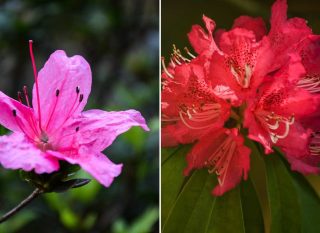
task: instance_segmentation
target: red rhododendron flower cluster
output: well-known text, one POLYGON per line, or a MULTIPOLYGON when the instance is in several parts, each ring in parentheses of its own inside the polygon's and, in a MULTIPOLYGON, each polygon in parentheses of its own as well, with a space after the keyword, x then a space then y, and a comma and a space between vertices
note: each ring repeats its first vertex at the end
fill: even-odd
POLYGON ((306 174, 319 172, 320 154, 319 94, 320 90, 320 36, 312 33, 305 20, 300 18, 287 19, 287 4, 285 0, 277 0, 272 7, 269 32, 262 18, 242 16, 235 20, 231 30, 215 30, 215 21, 203 15, 205 29, 195 24, 188 35, 191 45, 197 55, 192 54, 187 48, 185 53, 174 47, 169 65, 165 67, 163 59, 164 71, 162 75, 162 143, 164 147, 191 143, 195 143, 187 156, 188 165, 185 171, 186 176, 192 169, 205 168, 211 173, 216 173, 219 183, 213 190, 214 195, 221 195, 236 186, 242 178, 246 179, 250 166, 250 149, 243 143, 246 137, 263 145, 265 154, 271 153, 274 146, 280 148, 290 163, 293 170, 306 174))

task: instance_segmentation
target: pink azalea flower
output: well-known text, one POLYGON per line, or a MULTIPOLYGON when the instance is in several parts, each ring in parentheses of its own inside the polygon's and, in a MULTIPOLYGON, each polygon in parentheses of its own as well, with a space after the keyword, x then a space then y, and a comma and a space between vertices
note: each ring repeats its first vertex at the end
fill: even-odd
POLYGON ((29 101, 26 86, 24 90, 24 96, 27 106, 22 103, 22 96, 19 92, 19 102, 0 92, 0 124, 12 131, 9 135, 0 137, 0 162, 6 169, 22 169, 26 171, 34 170, 37 174, 48 173, 59 170, 59 160, 63 160, 69 163, 79 165, 106 187, 110 186, 114 178, 121 173, 122 164, 114 164, 101 152, 112 143, 118 135, 128 130, 133 126, 140 126, 145 130, 149 130, 143 117, 136 110, 131 110, 116 112, 109 112, 98 110, 83 111, 91 90, 91 73, 90 66, 82 56, 67 57, 64 51, 58 50, 53 53, 37 75, 32 50, 32 41, 30 41, 30 52, 34 69, 35 81, 33 89, 32 108, 29 101))

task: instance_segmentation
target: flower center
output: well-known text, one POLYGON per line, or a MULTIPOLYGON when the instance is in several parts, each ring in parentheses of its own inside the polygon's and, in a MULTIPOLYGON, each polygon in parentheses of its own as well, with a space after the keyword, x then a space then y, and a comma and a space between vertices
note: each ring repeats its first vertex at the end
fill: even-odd
POLYGON ((42 131, 39 137, 38 138, 36 145, 40 150, 44 151, 49 150, 53 150, 53 145, 49 142, 49 138, 46 132, 42 131))

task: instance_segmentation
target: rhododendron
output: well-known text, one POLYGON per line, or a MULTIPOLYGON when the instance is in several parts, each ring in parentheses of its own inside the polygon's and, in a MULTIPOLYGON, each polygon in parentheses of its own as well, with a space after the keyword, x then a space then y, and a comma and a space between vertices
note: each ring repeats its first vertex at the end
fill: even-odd
POLYGON ((101 152, 112 143, 117 136, 133 126, 139 126, 148 131, 144 118, 137 111, 131 110, 116 112, 108 112, 100 110, 93 110, 83 111, 91 90, 91 72, 90 67, 86 60, 80 56, 67 57, 64 51, 58 50, 53 53, 37 75, 32 49, 32 40, 29 44, 35 79, 32 96, 32 106, 28 96, 27 87, 23 88, 23 94, 19 92, 17 101, 0 92, 0 124, 12 131, 9 135, 0 137, 0 163, 7 169, 22 169, 26 171, 33 171, 38 174, 49 173, 59 170, 59 161, 66 161, 72 164, 78 164, 106 187, 110 186, 114 178, 120 174, 122 165, 113 163, 101 152))
POLYGON ((250 168, 250 147, 244 144, 245 139, 257 142, 248 145, 262 144, 265 155, 273 152, 275 147, 281 150, 294 170, 306 174, 319 172, 320 154, 319 120, 320 114, 319 98, 320 86, 320 41, 318 35, 314 35, 303 18, 287 18, 287 4, 285 0, 277 0, 272 7, 269 32, 263 19, 243 16, 236 19, 230 30, 216 29, 215 21, 203 15, 205 29, 198 25, 193 26, 188 36, 195 54, 186 49, 186 56, 175 47, 167 67, 163 58, 162 91, 162 143, 164 147, 193 143, 193 147, 186 156, 187 164, 185 175, 189 174, 191 170, 204 168, 217 175, 218 184, 213 190, 213 195, 219 196, 236 186, 242 179, 246 179, 250 168))

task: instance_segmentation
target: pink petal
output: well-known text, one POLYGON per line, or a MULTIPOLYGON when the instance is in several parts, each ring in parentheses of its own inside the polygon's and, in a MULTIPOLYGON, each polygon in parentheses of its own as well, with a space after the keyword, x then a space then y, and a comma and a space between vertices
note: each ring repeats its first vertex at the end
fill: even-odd
POLYGON ((185 175, 188 175, 191 170, 200 168, 207 167, 210 162, 210 157, 214 156, 221 169, 225 169, 226 170, 217 177, 222 180, 222 183, 217 185, 211 193, 216 196, 220 196, 234 187, 243 179, 247 179, 247 175, 250 167, 250 149, 243 145, 244 140, 243 140, 242 136, 238 136, 238 131, 235 129, 221 129, 219 130, 215 130, 208 133, 199 140, 192 149, 187 156, 188 167, 184 171, 185 175), (224 144, 224 147, 220 146, 224 144))
POLYGON ((34 169, 35 172, 39 174, 44 173, 50 173, 59 169, 59 165, 58 160, 52 157, 34 146, 34 144, 29 142, 27 138, 23 134, 19 133, 14 133, 7 136, 0 137, 0 162, 2 166, 8 169, 22 169, 26 171, 30 171, 34 169))
POLYGON ((308 27, 305 19, 299 18, 295 18, 287 19, 287 4, 285 0, 277 0, 272 7, 271 21, 271 28, 268 37, 270 40, 272 49, 276 55, 273 60, 273 65, 270 71, 273 71, 279 68, 286 63, 289 58, 289 52, 299 52, 296 48, 297 43, 301 41, 309 35, 312 34, 312 30, 308 27))
POLYGON ((286 0, 278 0, 273 4, 272 9, 272 10, 270 22, 273 27, 279 27, 286 21, 287 17, 287 4, 286 0))
POLYGON ((72 131, 77 127, 79 127, 79 130, 77 134, 78 139, 77 140, 78 143, 91 149, 97 151, 101 151, 110 146, 117 136, 127 131, 134 126, 141 126, 144 130, 149 131, 144 119, 138 111, 132 110, 123 111, 115 112, 108 112, 100 110, 90 110, 82 113, 75 121, 70 127, 72 131))
POLYGON ((243 28, 251 31, 254 32, 257 41, 261 40, 263 36, 265 36, 267 32, 267 29, 265 23, 261 17, 257 18, 253 18, 248 16, 240 16, 235 20, 232 28, 243 28))
POLYGON ((244 127, 248 128, 248 138, 261 143, 264 146, 265 154, 268 154, 272 152, 272 145, 269 133, 264 129, 255 116, 255 107, 253 102, 249 102, 244 115, 244 124, 243 122, 244 127))
POLYGON ((217 50, 217 47, 213 39, 212 33, 216 26, 215 22, 211 19, 203 15, 203 20, 205 24, 207 31, 206 33, 201 26, 197 25, 192 26, 192 28, 188 35, 189 40, 196 53, 200 54, 201 53, 207 50, 217 50))
POLYGON ((162 140, 161 142, 164 147, 169 147, 174 146, 180 144, 187 144, 195 142, 198 139, 208 131, 208 129, 196 129, 198 130, 188 128, 183 122, 179 121, 177 123, 168 125, 162 128, 161 133, 162 140))
MULTIPOLYGON (((53 53, 38 74, 39 92, 42 126, 45 131, 50 134, 50 132, 62 127, 63 125, 72 115, 76 115, 82 111, 87 102, 87 100, 91 90, 91 72, 90 67, 86 60, 82 57, 77 55, 72 57, 67 57, 64 51, 58 50, 53 53), (83 99, 80 103, 80 95, 83 95, 83 99), (79 89, 79 93, 77 93, 77 86, 79 89)), ((36 85, 33 86, 33 105, 35 114, 39 119, 38 110, 36 90, 36 85)))
POLYGON ((307 155, 301 158, 298 158, 286 155, 288 156, 286 156, 291 165, 291 169, 294 171, 297 171, 305 175, 314 174, 318 174, 320 173, 320 169, 319 167, 320 163, 320 159, 318 155, 317 156, 307 155))
POLYGON ((0 124, 12 131, 19 132, 23 132, 29 135, 29 137, 33 137, 37 128, 33 114, 33 110, 32 109, 27 107, 19 102, 9 97, 0 91, 0 107, 1 111, 0 118, 0 124), (14 117, 13 111, 15 111, 15 115, 14 117))
POLYGON ((122 168, 122 164, 115 164, 111 161, 103 154, 99 152, 93 152, 84 147, 81 147, 78 155, 72 155, 62 154, 56 151, 48 151, 51 155, 56 157, 62 160, 64 160, 72 164, 79 164, 82 169, 86 171, 90 174, 102 184, 106 187, 109 187, 113 181, 114 177, 117 177, 121 172, 122 168))
POLYGON ((283 152, 284 150, 285 154, 287 154, 293 157, 301 157, 305 155, 308 150, 308 149, 310 138, 312 131, 311 129, 306 129, 301 126, 300 122, 296 121, 293 125, 290 126, 289 134, 283 139, 279 139, 276 145, 280 147, 283 152))

